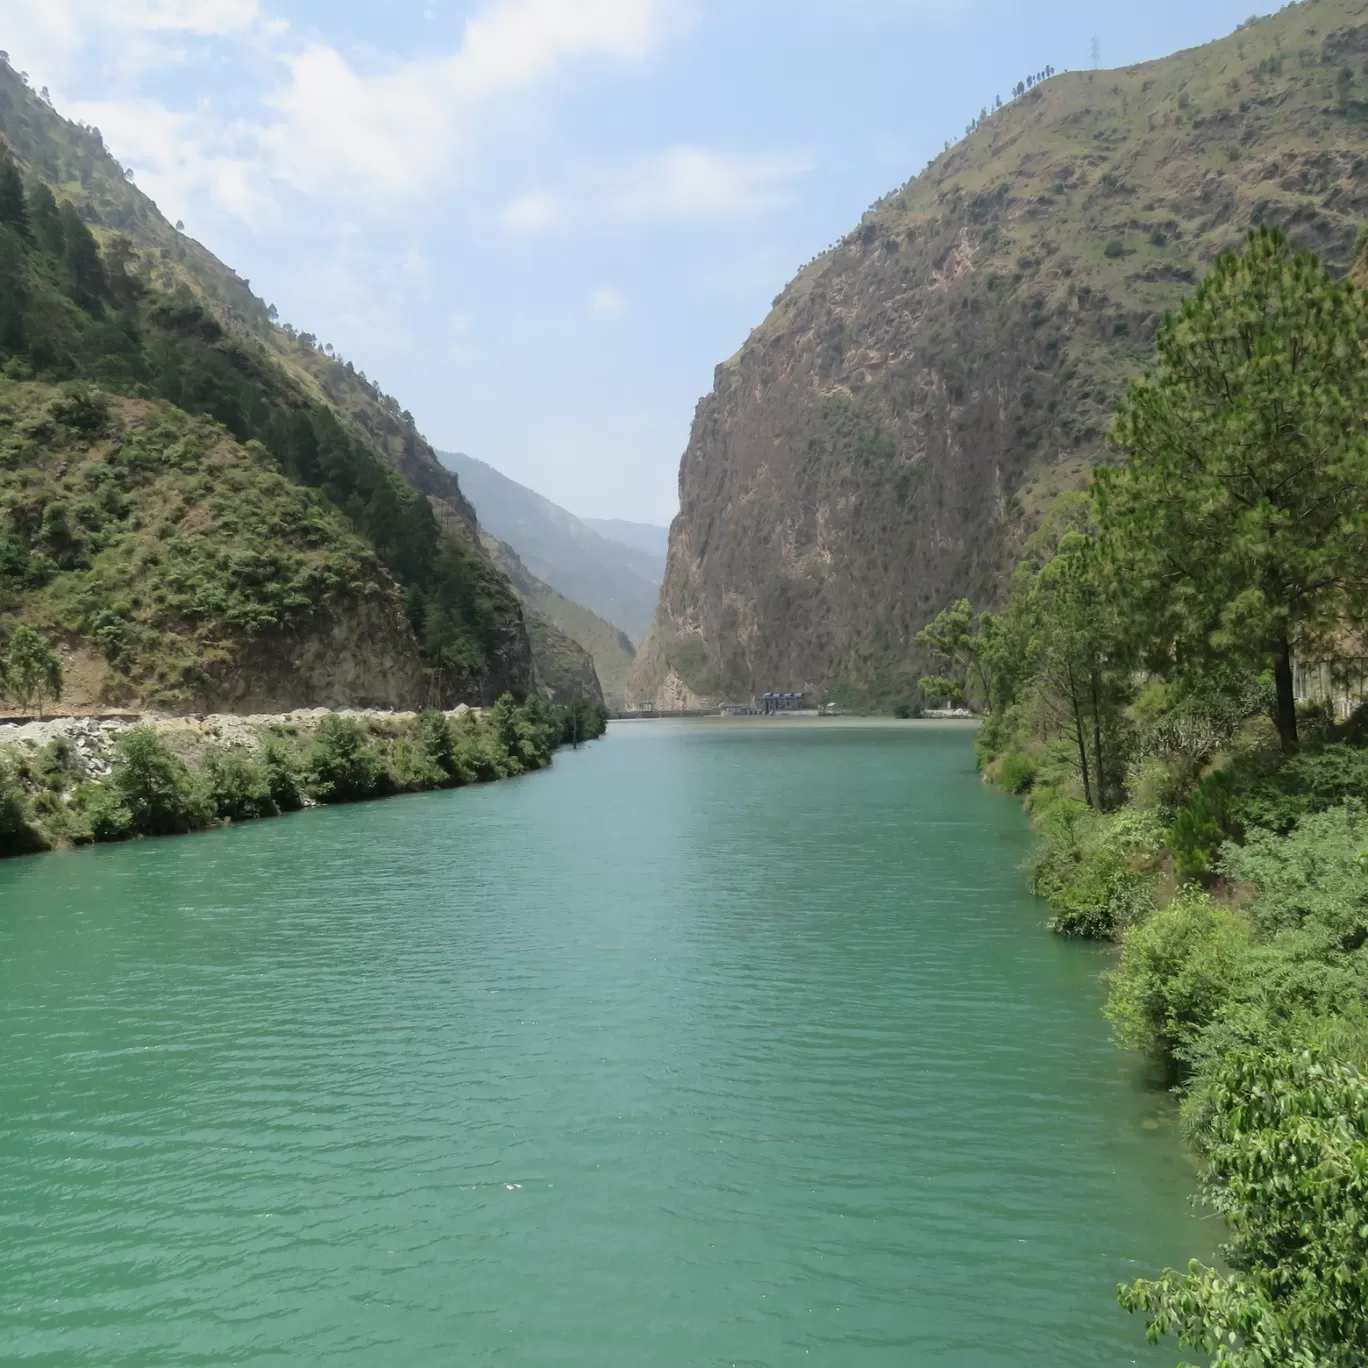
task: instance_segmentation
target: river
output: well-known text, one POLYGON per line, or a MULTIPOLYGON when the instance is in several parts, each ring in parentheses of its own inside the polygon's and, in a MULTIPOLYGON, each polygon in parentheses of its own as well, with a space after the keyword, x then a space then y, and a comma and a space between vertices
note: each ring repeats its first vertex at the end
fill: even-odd
POLYGON ((7 862, 0 876, 0 1362, 39 1365, 507 1365, 511 1368, 782 1368, 1089 1368, 1172 1363, 1114 1303, 1114 1283, 1203 1251, 1185 1201, 1192 1177, 1157 1098, 1110 1043, 1099 1010, 1105 952, 1052 938, 1017 869, 1030 844, 1020 805, 976 782, 970 732, 957 725, 829 723, 626 723, 538 775, 474 789, 337 808, 200 835, 7 862))

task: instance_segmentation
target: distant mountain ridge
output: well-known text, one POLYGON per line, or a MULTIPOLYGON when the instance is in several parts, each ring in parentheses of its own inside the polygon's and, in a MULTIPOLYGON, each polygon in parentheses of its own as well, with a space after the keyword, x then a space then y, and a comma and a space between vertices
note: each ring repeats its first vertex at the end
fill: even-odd
MULTIPOLYGON (((529 571, 559 593, 626 633, 633 643, 643 641, 654 617, 664 567, 663 556, 620 539, 609 539, 580 518, 479 460, 461 453, 438 452, 439 459, 458 476, 463 489, 477 507, 481 527, 512 548, 529 571)), ((649 525, 617 524, 641 540, 649 525)))
POLYGON ((660 561, 662 579, 668 549, 669 527, 665 526, 614 519, 583 518, 584 524, 606 539, 640 551, 660 561))
POLYGON ((486 530, 482 534, 486 550, 521 599, 533 646, 534 661, 541 683, 554 695, 581 696, 604 701, 611 710, 623 710, 627 702, 627 682, 635 657, 635 650, 625 633, 581 605, 569 599, 531 573, 513 549, 486 530))

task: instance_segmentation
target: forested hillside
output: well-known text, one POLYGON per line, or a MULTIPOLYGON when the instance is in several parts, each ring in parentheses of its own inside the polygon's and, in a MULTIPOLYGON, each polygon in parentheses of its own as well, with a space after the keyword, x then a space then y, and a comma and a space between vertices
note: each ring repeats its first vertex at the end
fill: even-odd
POLYGON ((1363 0, 1304 0, 1202 48, 1126 69, 1048 76, 994 112, 991 89, 974 100, 985 107, 971 134, 870 210, 852 233, 800 272, 737 355, 718 368, 713 391, 701 402, 680 471, 681 513, 674 526, 659 615, 633 680, 638 696, 679 702, 803 686, 881 705, 913 699, 924 661, 916 633, 954 597, 1000 600, 1022 543, 1059 489, 1078 486, 1098 458, 1113 407, 1150 352, 1161 317, 1253 223, 1279 224, 1342 272, 1368 214, 1368 28, 1363 0))
POLYGON ((0 62, 0 401, 10 418, 0 469, 0 611, 58 640, 83 703, 119 700, 201 707, 304 692, 288 702, 475 703, 532 687, 530 647, 517 597, 480 547, 473 508, 397 404, 309 337, 278 326, 244 281, 166 223, 104 150, 98 132, 66 122, 0 62), (313 662, 292 676, 281 662, 292 659, 313 662))

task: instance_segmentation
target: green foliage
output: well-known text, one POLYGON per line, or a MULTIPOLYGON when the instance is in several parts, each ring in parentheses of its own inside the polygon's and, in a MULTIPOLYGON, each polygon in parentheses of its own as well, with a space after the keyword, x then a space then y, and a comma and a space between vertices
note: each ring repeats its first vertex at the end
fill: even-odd
POLYGON ((1125 934, 1121 963, 1114 976, 1107 1011, 1122 1044, 1149 1052, 1171 1063, 1179 1060, 1201 1030, 1211 1024, 1241 988, 1249 972, 1253 930, 1247 918, 1195 888, 1188 888, 1158 913, 1125 934))
POLYGON ((256 762, 239 750, 214 747, 209 750, 204 763, 204 774, 210 801, 219 818, 232 821, 242 821, 278 815, 281 809, 272 792, 271 778, 265 766, 256 762))
POLYGON ((1221 870, 1228 878, 1256 890, 1249 910, 1262 933, 1272 936, 1314 925, 1331 947, 1353 953, 1368 941, 1368 827, 1361 807, 1354 804, 1302 817, 1290 834, 1268 829, 1251 829, 1243 845, 1227 844, 1221 855, 1221 870))
POLYGON ((94 841, 104 843, 123 841, 136 834, 133 815, 124 804, 118 790, 109 784, 95 783, 78 790, 75 799, 75 807, 94 841))
POLYGON ((1040 818, 1041 835, 1028 867, 1033 890, 1053 904, 1052 928, 1064 934, 1094 938, 1106 938, 1146 917, 1155 907, 1154 881, 1149 871, 1162 839, 1162 829, 1153 813, 1128 809, 1105 816, 1074 800, 1060 799, 1047 805, 1040 818))
POLYGON ((1207 1160, 1202 1180, 1203 1200, 1225 1219, 1231 1237, 1221 1251, 1228 1273, 1191 1263, 1184 1274, 1169 1269, 1160 1278, 1117 1289, 1124 1308, 1149 1315, 1148 1337, 1156 1343, 1167 1334, 1210 1356, 1212 1368, 1354 1368, 1368 1360, 1368 1081, 1357 1069, 1312 1051, 1272 1053, 1254 1050, 1232 1054, 1222 1065, 1210 1091, 1210 1109, 1200 1140, 1207 1160))
POLYGON ((17 781, 12 766, 4 755, 0 753, 0 858, 25 854, 44 849, 45 842, 30 822, 24 792, 17 781))
POLYGON ((1019 752, 1011 752, 1003 757, 998 768, 998 781, 1008 794, 1020 796, 1030 791, 1034 784, 1038 773, 1038 766, 1032 758, 1019 752))
POLYGON ((960 599, 944 610, 926 627, 917 634, 916 641, 936 660, 951 666, 954 671, 953 677, 929 676, 920 681, 924 697, 944 700, 953 705, 963 701, 971 695, 987 713, 993 711, 992 678, 985 658, 991 643, 995 624, 991 614, 977 615, 968 599, 960 599))
POLYGON ((1177 812, 1173 826, 1168 834, 1168 845, 1173 853, 1176 872, 1185 883, 1209 879, 1222 846, 1236 832, 1232 798, 1235 780, 1230 770, 1218 770, 1205 777, 1191 794, 1183 808, 1177 812))
POLYGON ((267 737, 263 743, 261 757, 261 769, 270 798, 279 813, 299 811, 304 806, 304 794, 300 773, 290 754, 278 739, 267 737))
POLYGON ((428 710, 420 716, 417 735, 417 745, 441 777, 439 782, 442 787, 453 786, 463 781, 458 761, 455 742, 450 725, 443 714, 434 710, 428 710))
POLYGON ((59 698, 63 685, 63 672, 60 658, 41 635, 22 623, 15 627, 10 637, 7 660, 0 674, 0 682, 25 709, 36 704, 40 714, 45 700, 59 698))
POLYGON ((1131 456, 1127 465, 1097 471, 1098 510, 1113 577, 1127 592, 1126 625, 1141 641, 1156 669, 1213 656, 1275 673, 1277 722, 1285 750, 1298 747, 1291 660, 1294 650, 1312 647, 1368 607, 1368 311, 1353 284, 1337 282, 1318 258, 1294 251, 1280 232, 1263 227, 1250 235, 1245 253, 1225 255, 1159 336, 1156 368, 1132 386, 1118 412, 1111 439, 1131 456))
POLYGON ((957 707, 965 702, 965 685, 959 681, 942 676, 924 676, 918 681, 921 695, 926 698, 946 707, 957 707))
POLYGON ((1286 832, 1302 817, 1353 800, 1368 800, 1368 749, 1341 742, 1307 750, 1276 766, 1251 764, 1242 771, 1236 805, 1241 823, 1286 832))
POLYGON ((342 803, 360 801, 377 796, 393 787, 377 749, 368 744, 358 721, 331 713, 322 720, 308 758, 309 789, 319 802, 342 803))
POLYGON ((573 746, 602 737, 607 729, 609 714, 605 705, 597 700, 579 697, 553 711, 547 723, 554 733, 559 718, 559 730, 556 740, 557 744, 573 746))
MULTIPOLYGON (((122 735, 115 746, 116 754, 107 787, 128 816, 128 833, 149 836, 185 833, 209 825, 215 814, 206 791, 153 728, 136 726, 122 735)), ((98 805, 101 819, 112 832, 120 827, 120 818, 113 808, 98 805)), ((89 809, 93 829, 97 820, 95 812, 89 809)), ((96 829, 96 839, 111 839, 100 834, 96 829)))
POLYGON ((608 716, 601 704, 584 700, 558 708, 536 700, 522 705, 507 696, 482 716, 468 710, 453 719, 432 710, 415 719, 327 715, 313 732, 288 722, 263 732, 259 748, 213 744, 192 730, 174 731, 174 749, 166 734, 148 725, 127 730, 116 741, 109 777, 85 783, 86 766, 73 743, 61 737, 38 750, 0 749, 0 857, 46 848, 197 830, 224 821, 245 821, 298 810, 308 802, 343 804, 393 793, 418 792, 506 778, 546 767, 556 747, 587 742, 604 734, 608 716))

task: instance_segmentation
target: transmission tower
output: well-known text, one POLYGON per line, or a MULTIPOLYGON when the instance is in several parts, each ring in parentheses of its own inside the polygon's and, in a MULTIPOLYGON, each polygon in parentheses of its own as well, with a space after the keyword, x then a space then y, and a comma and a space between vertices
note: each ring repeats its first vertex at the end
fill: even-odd
POLYGON ((1094 69, 1099 69, 1102 64, 1102 51, 1100 41, 1096 36, 1091 40, 1089 51, 1091 63, 1094 69))

